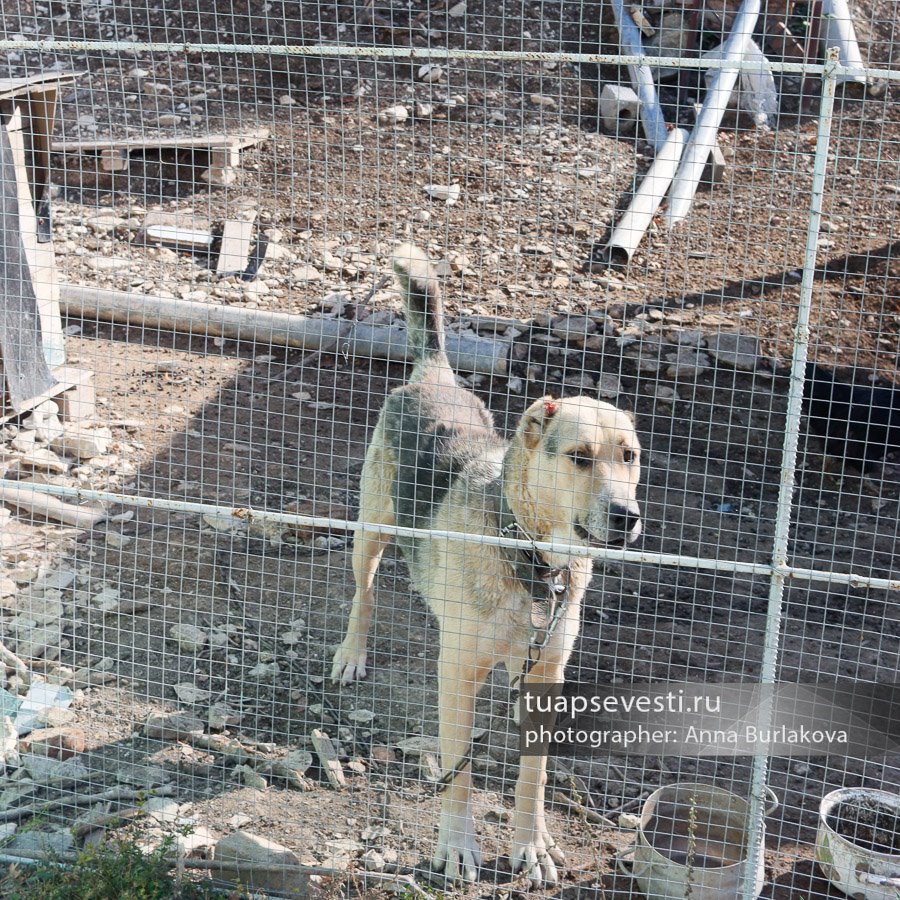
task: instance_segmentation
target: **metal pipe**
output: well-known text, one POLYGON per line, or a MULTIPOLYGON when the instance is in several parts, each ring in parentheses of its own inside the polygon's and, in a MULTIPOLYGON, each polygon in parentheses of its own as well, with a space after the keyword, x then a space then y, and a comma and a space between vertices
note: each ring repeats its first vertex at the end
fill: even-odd
MULTIPOLYGON (((837 51, 828 50, 818 121, 805 252, 792 356, 779 491, 773 531, 772 565, 764 640, 759 679, 761 684, 774 684, 776 679, 782 623, 785 576, 780 570, 787 566, 802 408, 805 367, 810 335, 809 323, 816 269, 816 259, 822 214, 836 85, 835 67, 838 62, 837 51)), ((765 816, 768 757, 756 754, 752 764, 749 814, 751 823, 762 824, 765 816)), ((752 827, 748 831, 747 861, 745 871, 743 900, 755 900, 754 884, 761 848, 759 842, 748 838, 759 831, 752 827)))
MULTIPOLYGON (((822 41, 825 49, 838 47, 840 64, 847 67, 861 70, 865 67, 847 0, 823 0, 822 9, 822 41)), ((847 74, 836 77, 837 84, 852 83, 866 84, 865 76, 857 74, 847 74)))
POLYGON ((676 128, 669 135, 633 196, 629 205, 617 223, 601 253, 601 258, 612 265, 621 266, 627 265, 643 237, 670 186, 689 135, 684 129, 676 128))
MULTIPOLYGON (((342 319, 300 316, 292 314, 234 307, 111 290, 103 290, 74 285, 60 285, 60 301, 63 312, 68 316, 89 318, 186 333, 205 337, 214 336, 371 359, 376 358, 396 362, 413 361, 407 346, 406 328, 398 325, 374 325, 342 319)), ((446 336, 446 350, 452 366, 458 371, 496 376, 506 374, 510 342, 487 339, 476 335, 449 332, 446 336)))
MULTIPOLYGON (((657 97, 654 80, 649 66, 642 62, 637 64, 629 64, 628 69, 635 90, 641 102, 640 115, 643 128, 647 141, 652 145, 655 152, 659 152, 667 140, 668 134, 663 113, 657 97)), ((621 48, 628 55, 640 57, 645 55, 640 31, 625 7, 625 0, 612 0, 613 11, 620 37, 621 48)))
MULTIPOLYGON (((740 68, 736 66, 719 68, 711 83, 671 188, 668 208, 666 212, 666 224, 671 227, 680 222, 687 216, 704 170, 716 143, 719 126, 737 81, 740 68)), ((722 56, 725 63, 741 61, 744 57, 747 45, 754 31, 760 10, 760 0, 744 0, 735 19, 731 32, 722 49, 722 56)))

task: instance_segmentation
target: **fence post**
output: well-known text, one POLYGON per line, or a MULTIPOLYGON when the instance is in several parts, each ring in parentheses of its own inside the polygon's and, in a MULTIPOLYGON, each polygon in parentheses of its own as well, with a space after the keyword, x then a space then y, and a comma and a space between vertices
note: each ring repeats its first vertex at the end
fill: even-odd
MULTIPOLYGON (((809 323, 829 147, 837 77, 835 71, 839 61, 837 48, 829 48, 827 52, 818 122, 806 242, 797 319, 794 336, 778 499, 774 528, 771 575, 760 677, 760 684, 775 684, 780 645, 783 596, 801 417, 804 374, 809 342, 809 323)), ((756 897, 755 880, 763 844, 759 839, 765 815, 766 799, 765 792, 769 759, 767 755, 755 755, 752 762, 747 860, 744 873, 742 899, 752 900, 756 897)))

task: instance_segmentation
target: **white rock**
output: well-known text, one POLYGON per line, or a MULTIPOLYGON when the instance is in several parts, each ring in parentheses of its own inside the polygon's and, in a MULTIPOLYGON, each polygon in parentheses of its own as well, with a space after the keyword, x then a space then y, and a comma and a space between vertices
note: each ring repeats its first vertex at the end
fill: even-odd
POLYGON ((467 9, 467 4, 466 0, 461 0, 461 2, 457 3, 448 9, 448 16, 456 18, 464 16, 467 9))
POLYGON ((426 63, 419 68, 418 73, 418 78, 427 83, 436 83, 440 82, 444 74, 441 66, 431 63, 426 63))
POLYGON ((406 106, 400 105, 396 105, 386 108, 380 112, 378 117, 380 121, 391 124, 399 124, 406 121, 409 116, 409 111, 406 106))
POLYGON ((459 184, 448 185, 429 184, 424 187, 424 191, 434 200, 444 201, 449 206, 455 204, 459 199, 461 195, 461 188, 459 184))

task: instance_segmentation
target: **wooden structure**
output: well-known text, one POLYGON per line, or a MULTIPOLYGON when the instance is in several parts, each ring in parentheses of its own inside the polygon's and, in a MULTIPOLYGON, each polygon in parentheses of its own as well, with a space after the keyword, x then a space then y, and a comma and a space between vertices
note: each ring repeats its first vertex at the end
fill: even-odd
POLYGON ((70 154, 94 154, 99 156, 101 170, 108 172, 127 171, 132 158, 154 156, 161 158, 182 152, 207 155, 208 165, 202 176, 209 184, 224 185, 232 183, 236 177, 235 169, 240 165, 240 151, 259 144, 269 137, 269 129, 259 128, 251 131, 232 135, 224 135, 139 137, 122 139, 109 138, 86 141, 59 141, 52 144, 52 151, 70 154))
POLYGON ((25 360, 31 373, 18 375, 15 391, 10 390, 11 360, 5 367, 0 357, 0 421, 38 404, 42 400, 73 390, 76 394, 63 399, 63 408, 80 417, 93 413, 91 373, 66 367, 63 334, 59 303, 59 287, 51 239, 50 202, 51 144, 59 89, 74 81, 78 74, 53 72, 12 79, 0 77, 0 124, 8 138, 15 178, 17 230, 30 276, 30 285, 20 284, 16 297, 0 296, 0 304, 22 303, 32 289, 37 306, 39 326, 28 316, 13 314, 7 317, 6 324, 11 330, 24 329, 30 333, 12 334, 11 343, 43 352, 43 360, 25 360))

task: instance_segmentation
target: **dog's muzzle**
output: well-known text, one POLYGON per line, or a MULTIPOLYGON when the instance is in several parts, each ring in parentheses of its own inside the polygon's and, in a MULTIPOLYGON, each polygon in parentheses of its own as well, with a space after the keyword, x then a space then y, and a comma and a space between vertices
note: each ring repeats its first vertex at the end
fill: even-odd
POLYGON ((576 523, 574 528, 579 537, 591 544, 604 544, 610 546, 623 545, 634 542, 640 536, 642 529, 642 523, 639 508, 635 505, 628 505, 616 503, 609 504, 606 526, 606 535, 601 539, 580 523, 576 523))

